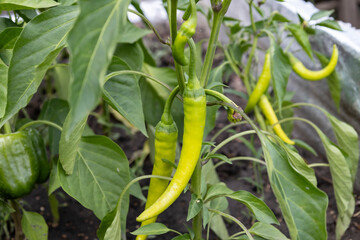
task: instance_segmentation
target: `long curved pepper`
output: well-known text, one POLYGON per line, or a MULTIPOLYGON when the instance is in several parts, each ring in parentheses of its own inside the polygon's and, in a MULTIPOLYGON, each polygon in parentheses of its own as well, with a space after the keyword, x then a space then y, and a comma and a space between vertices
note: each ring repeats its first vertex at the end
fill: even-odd
POLYGON ((271 77, 270 58, 270 54, 268 51, 265 56, 265 58, 262 72, 254 89, 250 96, 247 104, 244 110, 246 114, 247 113, 253 110, 260 98, 266 91, 269 86, 271 77))
POLYGON ((177 33, 176 37, 172 46, 172 50, 173 56, 176 62, 180 65, 185 66, 189 64, 189 60, 188 59, 185 55, 185 46, 189 39, 195 34, 197 23, 197 12, 195 0, 190 0, 191 10, 191 15, 181 26, 178 32, 177 33))
POLYGON ((296 143, 295 142, 289 139, 289 138, 283 130, 281 126, 278 122, 278 119, 271 104, 266 96, 267 95, 262 95, 259 102, 259 105, 264 115, 271 125, 274 125, 273 129, 276 134, 285 142, 291 145, 293 145, 296 143))
POLYGON ((184 125, 183 144, 180 157, 179 164, 171 182, 163 194, 158 199, 155 203, 138 216, 137 221, 142 222, 158 215, 167 209, 180 195, 188 183, 193 173, 199 159, 202 143, 206 117, 206 99, 205 92, 196 76, 196 70, 195 66, 196 58, 196 49, 195 44, 191 38, 189 42, 191 57, 190 56, 189 79, 183 93, 184 119, 184 125))
POLYGON ((333 48, 333 50, 331 58, 327 66, 322 69, 318 71, 313 71, 308 69, 303 65, 301 61, 291 54, 289 54, 291 64, 294 71, 301 77, 307 80, 314 81, 320 80, 327 77, 328 76, 334 71, 337 64, 338 58, 338 49, 334 43, 333 48))

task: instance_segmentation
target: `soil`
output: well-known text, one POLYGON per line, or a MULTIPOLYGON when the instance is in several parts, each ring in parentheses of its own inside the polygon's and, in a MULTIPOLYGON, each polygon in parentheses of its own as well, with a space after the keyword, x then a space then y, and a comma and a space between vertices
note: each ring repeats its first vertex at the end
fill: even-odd
MULTIPOLYGON (((53 240, 68 239, 92 239, 97 239, 96 232, 100 222, 91 211, 83 207, 61 190, 56 190, 56 196, 59 201, 60 223, 54 224, 47 198, 47 192, 46 187, 40 186, 24 199, 24 208, 42 214, 49 226, 49 239, 53 240)), ((258 196, 256 187, 248 179, 254 180, 254 171, 252 162, 235 162, 231 165, 223 165, 217 169, 220 180, 226 183, 228 187, 234 190, 246 190, 258 196)), ((188 191, 186 194, 182 194, 179 198, 169 209, 159 216, 158 221, 182 233, 187 232, 186 226, 191 226, 191 222, 186 222, 188 204, 191 196, 188 191)), ((337 214, 336 205, 330 175, 328 168, 315 168, 318 179, 318 187, 327 193, 329 197, 329 206, 327 212, 327 225, 329 240, 334 240, 336 218, 337 214)), ((126 131, 117 129, 120 136, 114 140, 122 147, 130 160, 134 152, 142 149, 145 138, 139 133, 128 135, 126 131)), ((271 189, 265 169, 261 169, 264 193, 264 201, 274 212, 280 223, 279 229, 288 236, 288 232, 277 203, 271 189)), ((127 233, 128 239, 136 239, 130 232, 139 228, 139 223, 134 220, 143 210, 144 202, 132 196, 127 221, 127 233)), ((353 240, 360 239, 360 192, 355 192, 356 200, 356 209, 349 228, 344 235, 343 240, 353 240)), ((250 227, 253 220, 246 207, 229 199, 229 209, 233 216, 239 219, 245 226, 250 227)), ((220 152, 229 157, 252 154, 239 139, 230 143, 223 147, 220 152)), ((35 94, 26 110, 32 119, 36 119, 39 113, 44 94, 42 90, 35 94)), ((210 136, 227 124, 226 111, 220 110, 216 128, 211 132, 210 136)), ((326 162, 325 158, 321 156, 316 158, 308 152, 301 150, 301 154, 309 163, 318 162, 326 162)), ((230 235, 240 231, 238 225, 225 221, 230 235)), ((145 174, 151 174, 152 166, 151 161, 147 157, 142 169, 145 174)), ((228 84, 235 88, 243 89, 239 79, 233 76, 228 84)), ((94 119, 90 119, 89 124, 96 133, 101 133, 101 127, 94 119)), ((162 65, 172 64, 172 59, 165 54, 161 59, 162 65)), ((176 234, 170 233, 165 235, 157 236, 156 239, 171 239, 176 234)), ((244 106, 244 101, 234 95, 230 95, 240 106, 244 106)), ((231 135, 231 133, 223 133, 216 141, 220 141, 231 135)), ((235 128, 237 132, 242 131, 248 127, 244 126, 235 128)), ((212 231, 209 239, 219 239, 212 231)), ((141 181, 142 186, 146 186, 149 182, 141 181)), ((1 239, 6 239, 3 235, 1 239)))

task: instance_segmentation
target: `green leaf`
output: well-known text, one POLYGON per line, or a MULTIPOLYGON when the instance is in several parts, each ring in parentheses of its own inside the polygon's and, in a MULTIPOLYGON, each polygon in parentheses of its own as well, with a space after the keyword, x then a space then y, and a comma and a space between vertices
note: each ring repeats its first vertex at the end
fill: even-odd
POLYGON ((8 74, 8 68, 6 64, 0 59, 0 119, 5 113, 7 98, 7 92, 8 74))
POLYGON ((324 17, 328 17, 335 12, 333 11, 335 10, 331 10, 327 11, 321 10, 323 11, 319 11, 315 13, 311 16, 310 20, 317 20, 324 17))
POLYGON ((128 161, 122 149, 110 139, 104 136, 88 136, 81 139, 77 153, 73 175, 66 175, 63 169, 58 165, 59 176, 62 188, 71 196, 81 203, 85 207, 91 209, 100 220, 115 207, 120 194, 129 181, 129 172, 128 161))
POLYGON ((153 32, 151 30, 139 28, 137 27, 133 24, 129 22, 127 22, 127 23, 123 28, 118 40, 119 43, 134 43, 145 36, 153 32))
POLYGON ((48 227, 43 216, 35 212, 31 212, 25 211, 23 208, 23 215, 21 221, 21 225, 24 233, 27 239, 32 240, 47 240, 48 238, 48 227))
POLYGON ((28 22, 38 15, 37 11, 34 9, 25 9, 21 10, 17 10, 15 11, 20 17, 24 19, 25 22, 28 22))
MULTIPOLYGON (((69 102, 71 110, 68 117, 68 124, 62 133, 67 141, 76 129, 77 125, 86 118, 89 114, 97 105, 101 94, 101 88, 104 83, 105 75, 108 65, 111 61, 113 52, 114 52, 119 32, 126 23, 127 11, 130 0, 104 0, 100 1, 94 0, 79 0, 80 10, 80 14, 69 36, 68 42, 71 55, 70 59, 71 81, 71 85, 69 97, 69 102)), ((68 173, 73 169, 66 169, 68 173)))
POLYGON ((286 17, 279 13, 280 12, 275 11, 272 15, 271 17, 271 21, 287 22, 290 22, 290 20, 286 18, 286 17))
POLYGON ((260 222, 256 222, 249 230, 249 232, 253 234, 261 237, 268 240, 289 240, 287 237, 276 228, 273 226, 272 225, 260 222))
POLYGON ((337 21, 333 20, 332 20, 326 19, 328 20, 325 20, 319 23, 318 23, 314 25, 326 27, 332 29, 340 31, 342 31, 341 27, 340 26, 337 21))
MULTIPOLYGON (((59 99, 53 98, 44 102, 42 109, 38 118, 40 120, 46 120, 57 124, 61 126, 62 126, 68 113, 69 109, 68 103, 66 101, 59 99)), ((52 127, 49 127, 48 133, 49 143, 51 155, 52 157, 58 154, 59 152, 59 144, 61 133, 59 130, 52 127)))
MULTIPOLYGON (((336 106, 338 111, 339 111, 340 107, 341 93, 341 81, 338 75, 336 70, 334 70, 327 78, 326 76, 328 86, 330 91, 331 96, 336 106)), ((329 62, 329 58, 319 52, 315 52, 315 53, 321 64, 324 68, 329 62)))
MULTIPOLYGON (((69 139, 66 139, 64 132, 67 129, 69 129, 69 124, 71 124, 70 115, 71 114, 68 114, 63 125, 63 130, 60 138, 59 149, 59 161, 66 174, 72 174, 75 163, 75 161, 77 154, 78 148, 81 138, 81 137, 86 126, 87 121, 87 117, 86 117, 80 122, 78 124, 69 139)), ((72 111, 71 109, 70 112, 72 111)))
POLYGON ((285 96, 288 79, 292 70, 292 67, 287 56, 285 54, 280 46, 273 40, 271 40, 271 46, 270 50, 271 56, 271 74, 272 84, 275 92, 276 98, 278 102, 279 108, 281 111, 282 102, 285 96))
MULTIPOLYGON (((130 68, 131 69, 137 71, 141 71, 143 66, 144 59, 144 55, 141 47, 139 43, 131 44, 121 43, 117 45, 114 55, 122 60, 127 63, 130 68)), ((138 78, 140 77, 136 76, 134 77, 138 78)))
POLYGON ((262 137, 261 140, 267 167, 268 174, 271 186, 278 202, 292 239, 324 240, 327 239, 326 222, 326 211, 328 203, 327 195, 316 187, 308 180, 294 169, 289 162, 287 155, 284 149, 278 146, 265 137, 262 137))
MULTIPOLYGON (((332 178, 338 212, 338 216, 336 226, 336 239, 341 239, 341 237, 349 226, 351 221, 351 217, 355 210, 355 202, 353 194, 353 179, 350 168, 353 164, 351 161, 351 166, 349 166, 350 162, 345 157, 340 149, 333 143, 330 140, 327 136, 323 134, 321 130, 314 125, 314 127, 321 139, 326 152, 327 158, 330 166, 330 170, 332 178)), ((356 152, 357 148, 354 149, 356 152)), ((339 126, 335 127, 338 128, 339 126)))
POLYGON ((136 230, 130 233, 133 235, 159 235, 167 233, 171 230, 164 225, 165 224, 157 223, 153 223, 143 226, 136 230))
POLYGON ((279 224, 279 223, 274 214, 268 206, 260 199, 250 193, 246 191, 237 191, 232 194, 227 196, 228 197, 237 201, 247 206, 251 211, 254 215, 257 220, 264 223, 271 224, 279 224))
POLYGON ((54 76, 53 74, 54 80, 54 86, 56 90, 56 94, 58 98, 65 100, 68 100, 69 91, 70 79, 70 73, 69 66, 67 65, 58 65, 53 68, 54 70, 54 76))
MULTIPOLYGON (((103 98, 116 110, 126 119, 136 127, 147 137, 147 130, 146 130, 142 104, 141 94, 139 86, 138 79, 131 75, 121 75, 112 78, 107 81, 104 86, 103 91, 103 98)), ((130 70, 129 66, 122 60, 118 57, 114 57, 109 69, 111 71, 130 70)))
POLYGON ((173 238, 170 240, 191 240, 191 236, 188 234, 182 234, 184 235, 180 235, 173 238))
POLYGON ((0 198, 0 219, 4 219, 10 214, 16 211, 4 200, 0 198))
POLYGON ((225 155, 221 154, 211 154, 207 156, 206 159, 207 159, 215 158, 221 160, 230 164, 232 164, 232 163, 225 155))
POLYGON ((327 112, 327 116, 333 128, 336 138, 338 145, 347 155, 347 164, 351 174, 352 182, 354 183, 356 176, 357 168, 359 160, 359 150, 358 139, 359 141, 358 135, 354 128, 348 124, 339 120, 327 112))
POLYGON ((12 27, 17 27, 19 26, 10 19, 5 17, 0 17, 0 32, 1 32, 7 28, 12 27))
POLYGON ((314 156, 318 156, 317 152, 313 149, 315 148, 313 148, 305 142, 301 140, 297 139, 293 139, 294 143, 295 141, 296 146, 297 146, 306 150, 313 154, 314 156))
POLYGON ((188 221, 195 217, 195 216, 199 214, 203 207, 203 203, 202 199, 197 198, 197 197, 194 193, 193 195, 192 193, 190 202, 189 204, 188 213, 186 221, 188 221))
POLYGON ((6 112, 0 123, 0 127, 29 102, 32 96, 37 90, 48 68, 65 44, 66 37, 73 24, 78 12, 77 7, 56 7, 43 12, 32 20, 25 26, 14 47, 13 53, 8 72, 8 97, 7 101, 6 112))
POLYGON ((7 11, 11 10, 26 9, 30 9, 47 8, 59 5, 60 4, 55 1, 51 0, 2 0, 0 4, 0 11, 6 10, 7 11))
POLYGON ((235 192, 234 191, 228 188, 223 182, 221 182, 211 185, 207 191, 206 196, 204 199, 205 202, 208 201, 213 198, 222 196, 226 196, 231 194, 235 192))
POLYGON ((313 56, 311 47, 308 36, 304 29, 300 26, 296 24, 290 24, 288 25, 288 29, 292 34, 293 36, 299 44, 311 59, 313 59, 313 56))
POLYGON ((21 33, 23 29, 24 28, 18 27, 9 27, 0 33, 0 49, 13 49, 16 41, 21 33))
POLYGON ((64 6, 69 6, 77 2, 79 0, 58 0, 58 2, 62 4, 64 6))
POLYGON ((52 160, 52 167, 49 178, 48 196, 49 196, 55 191, 59 188, 61 187, 58 171, 58 158, 57 160, 56 158, 52 160))
POLYGON ((314 170, 306 164, 305 160, 294 150, 290 148, 288 148, 281 142, 280 144, 282 145, 287 154, 289 162, 292 166, 295 169, 308 180, 316 187, 317 185, 317 181, 314 170))

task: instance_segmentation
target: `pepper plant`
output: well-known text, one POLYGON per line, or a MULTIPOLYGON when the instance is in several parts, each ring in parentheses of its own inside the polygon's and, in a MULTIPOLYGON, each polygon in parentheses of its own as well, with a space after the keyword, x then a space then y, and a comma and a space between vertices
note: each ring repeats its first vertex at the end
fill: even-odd
POLYGON ((328 197, 318 186, 313 167, 330 167, 338 212, 335 238, 339 240, 348 227, 355 208, 353 188, 359 158, 358 135, 352 127, 336 118, 323 108, 306 103, 291 103, 291 94, 285 90, 292 69, 303 79, 315 81, 328 78, 333 103, 339 106, 340 80, 336 72, 339 50, 335 45, 331 58, 312 50, 308 35, 315 34, 317 26, 329 27, 340 31, 339 25, 333 20, 313 21, 329 16, 332 12, 322 11, 315 13, 308 22, 299 15, 299 22, 292 22, 277 12, 265 13, 262 8, 265 1, 247 0, 251 25, 245 26, 238 20, 225 16, 232 0, 210 0, 208 8, 198 5, 196 0, 168 0, 163 2, 169 21, 169 38, 163 37, 143 14, 138 0, 36 0, 2 0, 0 6, 3 15, 0 19, 0 125, 2 132, 0 139, 0 203, 2 228, 7 229, 4 223, 11 214, 15 227, 15 239, 48 239, 48 228, 41 214, 26 211, 18 201, 33 190, 37 183, 46 181, 50 204, 56 209, 55 189, 61 188, 85 207, 91 210, 101 221, 97 234, 99 239, 126 239, 126 227, 140 240, 148 236, 175 232, 179 235, 173 239, 209 239, 210 229, 221 239, 327 239, 326 216, 328 197), (111 115, 120 116, 153 142, 154 166, 152 175, 134 177, 128 160, 121 147, 114 140, 113 128, 118 127, 111 120, 111 115), (259 192, 251 193, 240 188, 232 190, 217 178, 216 167, 239 160, 252 162, 259 192), (307 164, 299 152, 300 148, 314 152, 313 148, 304 142, 291 137, 292 124, 297 121, 306 122, 321 139, 329 163, 307 164), (176 201, 183 191, 191 191, 187 221, 193 221, 188 233, 181 233, 156 222, 157 217, 176 201), (262 198, 262 183, 259 165, 266 167, 268 178, 288 230, 288 236, 278 230, 279 221, 262 198), (294 107, 313 107, 324 114, 330 122, 336 138, 336 143, 329 139, 318 126, 306 119, 292 116, 294 107), (173 66, 159 67, 143 40, 152 31, 173 56, 173 66), (239 156, 230 158, 218 152, 224 145, 240 137, 252 151, 255 156, 239 156), (139 229, 126 225, 130 194, 146 202, 144 210, 136 219, 142 224, 139 229), (227 199, 232 199, 246 206, 253 216, 254 224, 248 227, 229 212, 227 199), (288 50, 295 41, 312 61, 315 55, 324 68, 320 70, 309 70, 288 50), (37 119, 30 119, 26 108, 34 94, 38 93, 45 88, 44 101, 37 119), (204 14, 209 23, 210 37, 204 41, 195 42, 197 22, 199 14, 204 14), (208 136, 216 122, 216 114, 221 106, 225 108, 230 123, 212 136, 208 136), (246 93, 224 88, 227 82, 223 77, 230 74, 239 76, 246 89, 246 93), (220 143, 216 141, 217 137, 233 127, 247 123, 251 130, 234 133, 220 143), (138 15, 149 29, 137 27, 127 19, 127 12, 138 15), (246 99, 246 106, 240 106, 223 94, 224 90, 236 94, 246 99), (102 126, 103 135, 95 134, 87 124, 91 116, 102 126), (229 237, 224 219, 239 225, 239 232, 229 237), (225 46, 218 41, 221 25, 227 29, 229 41, 225 46), (142 194, 139 181, 151 178, 146 199, 142 194), (223 62, 213 67, 216 49, 221 51, 223 62), (258 78, 256 69, 263 54, 265 58, 262 72, 258 78), (182 24, 178 27, 177 10, 184 11, 182 24), (48 153, 47 158, 39 132, 46 141, 48 153), (259 38, 267 42, 266 49, 260 49, 259 38), (254 21, 253 10, 263 18, 259 21, 254 21), (180 158, 176 161, 176 148, 180 149, 180 158), (262 146, 257 150, 257 138, 262 146), (205 58, 201 53, 206 45, 205 58), (135 10, 129 10, 130 3, 135 10))

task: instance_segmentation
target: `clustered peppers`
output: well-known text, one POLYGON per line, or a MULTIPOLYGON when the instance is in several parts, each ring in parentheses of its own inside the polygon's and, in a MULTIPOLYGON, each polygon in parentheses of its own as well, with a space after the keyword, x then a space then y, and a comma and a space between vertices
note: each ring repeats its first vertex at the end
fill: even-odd
POLYGON ((34 187, 36 183, 42 183, 49 177, 50 167, 46 157, 45 147, 43 142, 37 131, 32 129, 27 129, 29 130, 0 135, 0 197, 7 199, 17 199, 30 193, 34 187))
MULTIPOLYGON (((155 132, 155 158, 153 170, 152 175, 164 176, 165 177, 170 177, 172 173, 173 167, 169 162, 174 163, 175 161, 177 140, 178 134, 178 130, 176 124, 173 119, 171 113, 171 106, 173 101, 175 97, 179 91, 179 87, 176 87, 171 93, 165 105, 163 114, 159 123, 157 124, 155 132)), ((148 191, 147 201, 145 207, 147 210, 159 198, 166 189, 168 185, 169 181, 164 179, 155 178, 151 178, 148 191)), ((154 217, 142 222, 141 226, 144 226, 148 224, 156 222, 157 217, 155 215, 154 217)), ((135 240, 143 240, 147 239, 147 235, 138 235, 135 240)))
POLYGON ((205 92, 196 76, 195 69, 195 60, 196 50, 195 44, 192 39, 189 39, 190 52, 191 54, 189 72, 189 78, 183 93, 184 119, 184 123, 183 144, 177 169, 169 185, 164 192, 158 199, 158 200, 137 217, 137 221, 143 222, 160 214, 165 210, 177 199, 188 183, 193 173, 199 158, 201 149, 206 117, 206 99, 205 92))
POLYGON ((329 62, 327 66, 322 69, 318 71, 313 71, 308 69, 303 65, 301 61, 296 58, 296 57, 289 53, 289 57, 293 70, 301 77, 307 80, 314 81, 320 80, 328 76, 334 71, 337 64, 338 58, 338 49, 334 43, 333 48, 333 52, 329 62))

